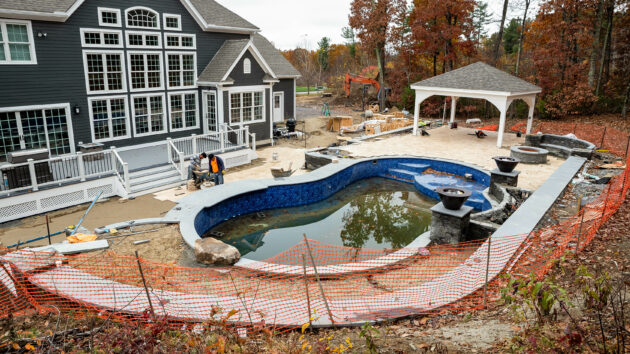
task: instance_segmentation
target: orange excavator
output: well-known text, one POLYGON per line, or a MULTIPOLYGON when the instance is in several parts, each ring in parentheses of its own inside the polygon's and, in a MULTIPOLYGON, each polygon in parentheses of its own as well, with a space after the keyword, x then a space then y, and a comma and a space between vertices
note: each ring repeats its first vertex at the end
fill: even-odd
MULTIPOLYGON (((356 75, 352 75, 348 73, 346 75, 344 88, 345 88, 346 97, 349 98, 351 93, 351 86, 352 82, 362 83, 362 84, 374 86, 377 92, 377 97, 380 99, 381 94, 383 94, 383 91, 377 77, 377 79, 373 79, 362 76, 356 75)), ((364 85, 363 96, 363 110, 365 107, 365 99, 367 92, 366 88, 364 85)), ((387 91, 390 89, 385 89, 385 95, 387 95, 387 91)))

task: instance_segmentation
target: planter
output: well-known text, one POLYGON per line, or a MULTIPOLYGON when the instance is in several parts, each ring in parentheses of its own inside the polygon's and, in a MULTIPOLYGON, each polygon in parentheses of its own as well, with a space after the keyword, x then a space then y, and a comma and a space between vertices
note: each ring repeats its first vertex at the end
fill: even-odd
POLYGON ((452 187, 440 187, 436 189, 436 192, 439 196, 441 201, 446 209, 451 210, 459 210, 472 194, 472 192, 468 190, 462 188, 452 187))
POLYGON ((504 173, 511 173, 516 167, 520 162, 520 160, 516 158, 510 157, 501 156, 499 157, 495 157, 493 158, 499 170, 500 171, 504 173))

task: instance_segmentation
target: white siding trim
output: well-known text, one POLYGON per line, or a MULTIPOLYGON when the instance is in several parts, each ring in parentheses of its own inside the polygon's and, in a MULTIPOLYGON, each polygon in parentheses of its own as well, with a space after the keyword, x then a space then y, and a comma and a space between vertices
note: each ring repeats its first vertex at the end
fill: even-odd
POLYGON ((110 27, 122 27, 122 25, 121 10, 119 9, 102 7, 98 7, 98 18, 99 26, 110 27), (118 22, 117 24, 113 24, 105 23, 102 20, 102 13, 105 12, 112 12, 117 14, 118 22))

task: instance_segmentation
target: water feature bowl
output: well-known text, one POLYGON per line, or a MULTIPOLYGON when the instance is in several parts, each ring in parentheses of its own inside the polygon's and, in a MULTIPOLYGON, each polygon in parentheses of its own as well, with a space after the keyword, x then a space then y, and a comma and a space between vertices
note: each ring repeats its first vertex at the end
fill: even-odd
POLYGON ((436 189, 436 192, 439 196, 441 201, 446 209, 455 211, 460 209, 472 194, 472 192, 466 189, 454 187, 440 187, 436 189))
POLYGON ((499 157, 495 157, 493 158, 499 170, 504 173, 511 173, 516 167, 520 162, 520 160, 516 158, 512 157, 500 156, 499 157))

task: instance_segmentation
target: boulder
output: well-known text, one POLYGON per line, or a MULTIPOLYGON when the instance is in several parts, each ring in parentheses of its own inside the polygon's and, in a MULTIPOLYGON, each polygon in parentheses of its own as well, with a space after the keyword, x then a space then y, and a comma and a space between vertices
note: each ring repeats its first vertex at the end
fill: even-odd
POLYGON ((200 239, 195 242, 194 252, 197 261, 204 264, 221 266, 232 265, 239 261, 241 257, 240 252, 234 247, 214 238, 203 238, 205 239, 200 239))

